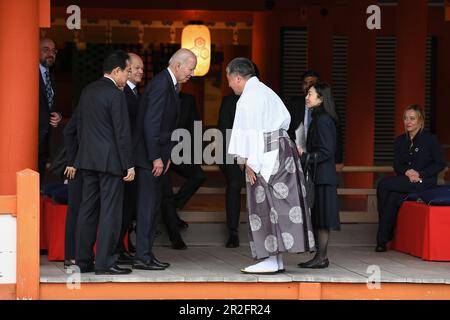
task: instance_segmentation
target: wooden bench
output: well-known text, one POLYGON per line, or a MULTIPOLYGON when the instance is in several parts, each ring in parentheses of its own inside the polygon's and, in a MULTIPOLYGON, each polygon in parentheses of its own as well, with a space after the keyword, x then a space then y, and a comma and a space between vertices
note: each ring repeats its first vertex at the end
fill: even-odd
MULTIPOLYGON (((376 188, 338 188, 337 192, 339 196, 367 196, 367 204, 366 211, 340 211, 341 223, 378 223, 378 218, 376 192, 376 188)), ((194 211, 182 210, 179 215, 185 220, 190 222, 217 223, 225 222, 226 218, 224 212, 214 211, 194 211)), ((394 169, 390 166, 344 166, 341 172, 348 173, 392 173, 394 169)), ((201 187, 196 194, 207 195, 225 195, 225 187, 201 187)), ((218 165, 203 165, 202 168, 205 172, 215 172, 220 171, 218 165)), ((449 170, 446 167, 438 176, 438 184, 444 184, 444 179, 445 173, 449 170)), ((241 214, 241 221, 245 222, 247 218, 245 214, 241 214)), ((245 187, 241 191, 242 196, 246 194, 245 187)), ((175 193, 179 188, 174 188, 175 193)))

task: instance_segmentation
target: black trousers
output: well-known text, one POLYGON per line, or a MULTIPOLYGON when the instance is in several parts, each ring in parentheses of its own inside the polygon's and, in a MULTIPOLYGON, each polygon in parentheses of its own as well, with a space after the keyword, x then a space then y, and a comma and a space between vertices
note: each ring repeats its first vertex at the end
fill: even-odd
POLYGON ((70 260, 75 259, 76 239, 76 226, 80 208, 82 197, 82 191, 83 177, 81 172, 77 172, 74 178, 68 181, 68 205, 66 218, 65 233, 65 260, 70 260))
POLYGON ((188 201, 196 192, 204 182, 207 179, 200 165, 198 164, 184 164, 176 165, 172 164, 171 168, 177 175, 181 176, 186 179, 186 182, 181 186, 179 190, 174 196, 175 203, 178 209, 182 209, 188 201))
POLYGON ((122 218, 123 194, 123 177, 110 174, 87 170, 80 170, 83 176, 82 199, 76 229, 76 264, 82 268, 87 267, 93 263, 94 259, 94 254, 93 247, 96 242, 95 270, 102 270, 107 269, 115 265, 118 257, 115 253, 120 233, 122 218))
POLYGON ((49 139, 48 134, 39 142, 38 147, 38 171, 40 175, 40 187, 44 186, 43 185, 46 171, 46 165, 49 155, 49 150, 48 143, 49 139))
POLYGON ((152 250, 156 231, 158 214, 161 208, 163 184, 162 183, 162 177, 166 175, 155 177, 151 170, 142 168, 136 167, 136 181, 137 191, 136 195, 137 203, 136 243, 136 258, 145 262, 151 261, 154 257, 152 250))
POLYGON ((393 239, 395 224, 396 226, 397 217, 400 206, 408 193, 413 193, 422 191, 434 185, 434 184, 428 182, 418 183, 412 183, 407 176, 394 176, 392 177, 388 177, 381 180, 377 188, 377 202, 379 217, 379 222, 377 236, 377 243, 385 243, 393 239))
POLYGON ((136 183, 134 180, 130 182, 124 182, 124 195, 123 206, 122 225, 120 233, 119 240, 117 248, 116 253, 120 254, 125 251, 124 243, 124 239, 126 232, 130 230, 132 226, 133 219, 136 215, 136 194, 137 190, 136 183))
POLYGON ((230 236, 238 236, 239 232, 240 215, 241 201, 241 190, 244 184, 245 180, 244 172, 240 169, 239 165, 235 164, 229 164, 225 165, 221 165, 220 167, 226 178, 226 208, 227 226, 230 236))
POLYGON ((175 197, 173 193, 172 185, 170 175, 166 174, 161 177, 162 187, 162 201, 161 212, 163 221, 167 229, 168 234, 170 241, 174 242, 182 240, 179 230, 178 225, 179 218, 177 212, 175 197))

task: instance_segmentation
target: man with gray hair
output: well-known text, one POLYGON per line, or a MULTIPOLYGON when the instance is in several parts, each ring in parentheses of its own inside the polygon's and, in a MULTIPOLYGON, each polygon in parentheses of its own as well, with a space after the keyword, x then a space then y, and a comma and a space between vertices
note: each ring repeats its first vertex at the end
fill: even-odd
MULTIPOLYGON (((177 91, 178 85, 187 82, 192 76, 197 63, 196 57, 190 50, 182 48, 171 57, 168 68, 157 74, 147 85, 141 98, 133 142, 135 153, 137 184, 137 226, 136 257, 132 268, 146 270, 163 270, 168 267, 169 263, 159 261, 154 255, 152 251, 156 228, 157 216, 163 196, 171 196, 172 186, 167 172, 170 166, 170 155, 174 144, 171 140, 172 132, 176 129, 179 116, 180 102, 177 91)), ((176 242, 180 243, 180 239, 171 239, 172 243, 176 242)), ((170 210, 168 214, 173 214, 174 210, 170 210)), ((173 226, 178 229, 177 225, 173 226)))
POLYGON ((282 252, 298 253, 314 250, 314 239, 309 208, 307 203, 304 182, 304 177, 297 150, 287 133, 291 119, 288 111, 280 98, 256 77, 252 62, 246 58, 235 58, 228 65, 226 69, 229 85, 240 98, 237 103, 236 112, 231 135, 228 153, 237 157, 244 162, 245 167, 249 221, 249 240, 253 258, 263 261, 240 270, 245 273, 271 274, 284 271, 282 252))

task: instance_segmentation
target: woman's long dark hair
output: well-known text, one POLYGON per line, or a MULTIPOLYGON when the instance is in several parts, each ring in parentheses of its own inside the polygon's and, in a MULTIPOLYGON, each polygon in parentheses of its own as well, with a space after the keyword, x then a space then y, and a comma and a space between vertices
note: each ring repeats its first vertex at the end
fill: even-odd
POLYGON ((311 87, 314 87, 319 97, 323 99, 321 106, 324 110, 335 122, 335 124, 338 124, 339 120, 336 111, 336 109, 330 85, 324 82, 319 82, 315 84, 311 87))

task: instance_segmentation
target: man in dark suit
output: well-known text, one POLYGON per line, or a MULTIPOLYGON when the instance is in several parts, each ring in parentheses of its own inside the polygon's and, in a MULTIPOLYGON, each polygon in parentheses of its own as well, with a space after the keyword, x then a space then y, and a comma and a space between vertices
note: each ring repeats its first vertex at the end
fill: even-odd
MULTIPOLYGON (((227 146, 224 142, 224 152, 223 150, 224 159, 223 164, 219 166, 226 178, 226 209, 227 225, 229 237, 225 245, 228 248, 235 248, 239 246, 239 230, 241 201, 241 190, 244 183, 244 173, 240 168, 238 164, 233 160, 233 163, 229 164, 226 162, 227 154, 227 146)), ((225 138, 227 129, 232 130, 236 110, 236 106, 239 96, 232 94, 223 98, 219 112, 218 127, 225 138)))
POLYGON ((54 82, 50 74, 50 68, 54 65, 57 52, 54 40, 45 38, 40 40, 40 50, 39 67, 40 71, 39 84, 39 115, 38 138, 38 168, 40 176, 40 184, 42 185, 44 179, 46 163, 49 156, 49 141, 51 128, 58 126, 62 118, 61 114, 56 112, 55 103, 55 95, 54 82))
MULTIPOLYGON (((144 67, 142 59, 137 55, 129 52, 131 73, 124 88, 124 92, 127 105, 130 124, 131 134, 133 136, 136 126, 136 121, 140 98, 138 86, 142 79, 144 72, 144 67)), ((119 255, 118 263, 132 264, 133 260, 133 256, 125 249, 123 241, 126 233, 132 231, 133 217, 135 217, 136 205, 136 182, 134 181, 124 183, 124 192, 123 211, 122 224, 117 251, 119 255)), ((132 243, 128 240, 129 245, 132 243)))
POLYGON ((76 263, 82 272, 90 272, 95 270, 95 274, 128 274, 132 270, 118 267, 116 251, 122 220, 123 192, 123 181, 132 181, 134 177, 134 167, 132 157, 131 138, 127 107, 123 89, 130 73, 129 56, 124 51, 118 50, 109 55, 103 63, 104 76, 100 79, 91 83, 82 91, 78 107, 77 131, 79 146, 75 162, 75 169, 80 170, 83 177, 82 198, 76 229, 76 263), (93 263, 94 257, 93 247, 96 242, 95 268, 93 263))
MULTIPOLYGON (((176 164, 172 163, 171 168, 176 174, 186 179, 186 182, 181 186, 179 190, 174 196, 176 208, 182 209, 188 201, 202 185, 206 178, 200 164, 195 164, 193 155, 194 149, 193 147, 194 143, 191 139, 191 146, 188 147, 191 149, 191 155, 189 163, 176 164)), ((197 110, 194 96, 180 91, 179 96, 181 101, 180 118, 178 125, 178 128, 188 130, 192 138, 194 136, 194 125, 195 121, 201 121, 200 117, 197 110)), ((178 224, 179 228, 187 228, 188 224, 178 217, 178 224)), ((181 90, 181 84, 179 89, 181 90)))
POLYGON ((83 181, 81 173, 76 174, 76 169, 74 165, 79 146, 77 132, 78 107, 72 115, 71 119, 66 125, 63 132, 64 136, 64 144, 66 151, 66 160, 67 162, 64 174, 68 179, 68 205, 66 217, 64 256, 65 254, 64 267, 69 267, 75 263, 76 239, 76 227, 80 205, 82 198, 82 189, 83 181))
MULTIPOLYGON (((176 129, 180 112, 180 102, 176 87, 180 83, 186 83, 193 74, 197 61, 195 56, 189 49, 180 49, 169 59, 169 67, 156 75, 147 85, 139 106, 137 126, 133 140, 137 171, 137 238, 136 257, 132 268, 147 270, 162 270, 168 267, 169 263, 159 261, 154 255, 152 251, 156 228, 157 214, 161 207, 162 196, 172 194, 172 188, 167 172, 170 166, 171 151, 174 145, 171 139, 172 132, 176 129)), ((167 214, 173 214, 174 210, 170 210, 167 214)), ((172 241, 181 239, 171 239, 172 241)))

